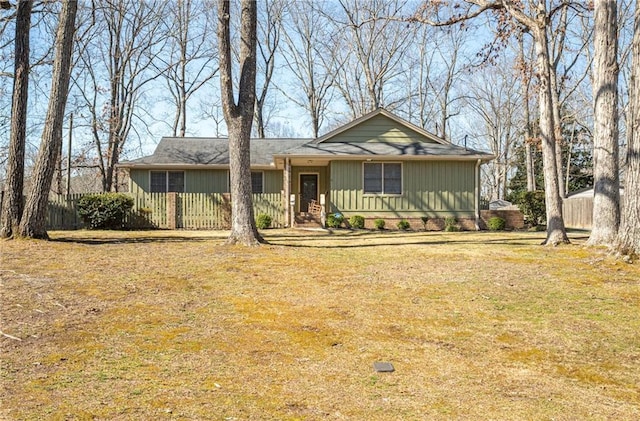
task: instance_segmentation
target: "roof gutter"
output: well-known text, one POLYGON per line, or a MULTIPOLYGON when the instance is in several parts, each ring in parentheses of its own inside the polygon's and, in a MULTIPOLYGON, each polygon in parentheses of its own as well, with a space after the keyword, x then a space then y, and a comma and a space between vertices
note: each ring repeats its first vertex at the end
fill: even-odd
POLYGON ((494 159, 496 155, 468 155, 464 156, 456 155, 351 155, 347 154, 343 155, 331 154, 281 154, 279 155, 273 155, 274 159, 278 158, 283 159, 287 158, 294 159, 304 159, 327 160, 333 161, 342 160, 361 160, 365 161, 394 160, 437 160, 460 161, 473 161, 478 160, 483 162, 487 162, 494 159))
MULTIPOLYGON (((145 169, 152 170, 156 169, 161 170, 179 170, 202 169, 219 169, 224 170, 229 169, 229 164, 168 164, 128 163, 116 164, 116 168, 131 169, 145 169)), ((276 169, 274 164, 253 164, 250 168, 260 170, 271 170, 276 169)))

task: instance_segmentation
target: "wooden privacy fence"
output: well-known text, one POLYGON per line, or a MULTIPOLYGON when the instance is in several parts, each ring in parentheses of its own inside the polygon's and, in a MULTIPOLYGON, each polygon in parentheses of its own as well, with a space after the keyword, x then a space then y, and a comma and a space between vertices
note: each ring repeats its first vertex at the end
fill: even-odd
MULTIPOLYGON (((198 229, 225 229, 230 227, 231 202, 229 193, 144 193, 133 197, 134 205, 126 221, 126 227, 131 228, 198 229)), ((77 202, 84 194, 75 194, 71 195, 52 195, 49 200, 49 204, 47 224, 47 229, 76 229, 83 228, 84 224, 77 212, 77 202)), ((284 227, 284 206, 281 193, 265 193, 253 195, 254 214, 266 213, 272 218, 272 227, 284 227)))
POLYGON ((47 229, 78 229, 84 226, 83 222, 77 211, 77 201, 86 194, 71 194, 69 195, 52 195, 49 197, 47 221, 47 229))
POLYGON ((565 225, 567 228, 582 229, 592 229, 593 198, 589 197, 587 198, 581 198, 565 199, 563 202, 563 216, 565 225))

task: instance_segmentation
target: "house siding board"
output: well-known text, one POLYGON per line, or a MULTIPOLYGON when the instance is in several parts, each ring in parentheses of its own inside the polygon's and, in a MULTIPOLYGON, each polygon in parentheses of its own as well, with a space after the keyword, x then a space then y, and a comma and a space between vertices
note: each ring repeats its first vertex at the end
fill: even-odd
POLYGON ((345 131, 325 141, 326 143, 347 142, 397 142, 399 143, 420 141, 430 143, 437 143, 431 140, 405 126, 398 124, 391 119, 383 115, 378 115, 366 121, 366 124, 360 124, 345 131))
POLYGON ((283 174, 281 170, 264 170, 264 176, 263 193, 276 193, 280 194, 283 189, 283 174))
MULTIPOLYGON (((228 170, 224 169, 213 169, 197 170, 185 170, 185 193, 229 193, 228 178, 228 170)), ((132 194, 149 192, 149 174, 151 170, 131 169, 131 192, 132 194)), ((280 193, 282 189, 282 171, 276 170, 264 170, 264 193, 280 193)))
POLYGON ((133 195, 142 194, 149 191, 149 170, 131 169, 130 172, 130 190, 133 195))
POLYGON ((338 211, 339 209, 346 210, 358 209, 358 191, 362 191, 362 163, 350 161, 337 161, 331 163, 330 192, 330 196, 332 200, 332 212, 338 211))
POLYGON ((228 180, 228 170, 221 169, 209 170, 185 170, 185 193, 225 193, 229 191, 228 180))
POLYGON ((359 213, 365 216, 393 216, 397 217, 426 215, 434 217, 454 215, 465 216, 473 215, 475 210, 474 199, 474 179, 475 163, 460 161, 407 161, 403 162, 403 194, 398 196, 394 195, 365 195, 362 191, 362 161, 340 161, 331 164, 331 186, 332 210, 350 214, 359 213))

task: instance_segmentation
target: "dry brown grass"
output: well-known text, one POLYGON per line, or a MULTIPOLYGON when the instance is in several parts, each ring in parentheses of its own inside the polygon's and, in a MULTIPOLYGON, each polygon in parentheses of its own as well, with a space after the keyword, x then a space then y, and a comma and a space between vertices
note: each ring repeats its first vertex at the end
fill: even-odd
POLYGON ((320 233, 271 230, 264 232, 271 245, 258 248, 224 247, 225 232, 53 232, 53 241, 5 241, 0 243, 1 331, 18 339, 0 336, 2 381, 0 415, 9 420, 162 419, 205 420, 309 420, 332 419, 378 420, 467 419, 640 419, 640 264, 629 265, 607 256, 602 250, 583 248, 584 235, 573 235, 573 245, 556 248, 540 247, 541 233, 320 233), (375 361, 392 361, 395 373, 375 373, 372 366, 375 361))

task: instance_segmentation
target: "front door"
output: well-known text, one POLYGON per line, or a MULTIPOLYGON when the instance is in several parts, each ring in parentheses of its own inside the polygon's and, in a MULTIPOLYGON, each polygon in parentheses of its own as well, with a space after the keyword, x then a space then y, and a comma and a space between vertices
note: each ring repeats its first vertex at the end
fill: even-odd
POLYGON ((311 200, 318 200, 318 174, 301 174, 300 177, 301 203, 300 201, 300 212, 308 212, 308 206, 311 200))

